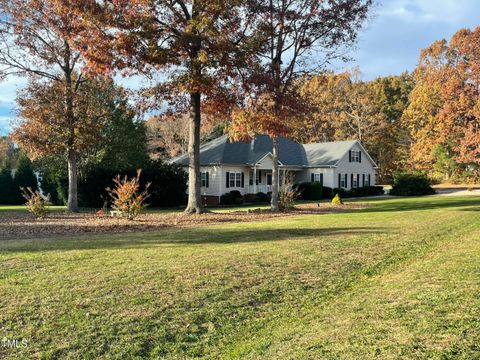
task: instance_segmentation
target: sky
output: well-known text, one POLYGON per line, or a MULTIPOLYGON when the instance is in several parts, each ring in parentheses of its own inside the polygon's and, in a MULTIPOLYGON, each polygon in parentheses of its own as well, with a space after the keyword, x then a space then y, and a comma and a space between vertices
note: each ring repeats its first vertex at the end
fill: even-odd
MULTIPOLYGON (((415 68, 421 50, 437 40, 448 39, 457 31, 462 28, 473 28, 480 25, 480 0, 377 0, 377 4, 372 14, 372 18, 365 29, 361 32, 357 46, 350 54, 354 60, 346 64, 335 64, 331 69, 338 71, 358 66, 362 72, 364 80, 369 80, 379 76, 399 74, 406 70, 411 71, 415 68)), ((10 124, 14 116, 16 90, 22 87, 25 82, 21 79, 10 78, 0 83, 0 134, 7 134, 11 128, 10 124)), ((125 80, 129 84, 136 84, 131 80, 125 80)))

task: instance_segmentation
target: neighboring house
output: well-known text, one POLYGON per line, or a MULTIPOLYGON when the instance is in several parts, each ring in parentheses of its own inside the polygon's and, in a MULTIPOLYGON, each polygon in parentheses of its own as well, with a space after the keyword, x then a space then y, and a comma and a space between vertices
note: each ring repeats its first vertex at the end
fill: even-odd
MULTIPOLYGON (((218 204, 221 195, 236 189, 243 194, 255 194, 259 192, 267 193, 271 192, 273 163, 272 158, 272 140, 266 135, 257 135, 250 143, 230 141, 227 134, 200 146, 201 190, 205 204, 211 205, 218 204)), ((293 175, 295 183, 308 182, 319 182, 328 187, 349 189, 364 186, 375 185, 375 181, 377 165, 358 141, 343 141, 320 143, 302 144, 280 137, 279 142, 279 161, 280 177, 286 170, 293 175)), ((188 171, 189 154, 184 154, 169 161, 180 165, 188 171)))

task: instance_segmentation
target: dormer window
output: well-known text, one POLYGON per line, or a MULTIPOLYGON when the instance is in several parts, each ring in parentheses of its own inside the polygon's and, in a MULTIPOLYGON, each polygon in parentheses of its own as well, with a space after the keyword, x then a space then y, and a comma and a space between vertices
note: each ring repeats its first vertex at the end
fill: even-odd
POLYGON ((350 162, 361 162, 361 152, 357 150, 351 150, 350 155, 350 162))

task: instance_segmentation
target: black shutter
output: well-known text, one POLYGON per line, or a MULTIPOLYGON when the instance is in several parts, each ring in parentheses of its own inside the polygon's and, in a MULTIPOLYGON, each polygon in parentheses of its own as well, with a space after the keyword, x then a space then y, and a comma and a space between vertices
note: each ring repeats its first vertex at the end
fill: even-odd
POLYGON ((260 170, 258 173, 258 183, 261 183, 261 177, 262 173, 260 170))
POLYGON ((349 151, 349 162, 351 162, 352 155, 352 151, 350 149, 349 151))
POLYGON ((362 160, 362 153, 363 152, 359 151, 359 161, 361 164, 362 160))
POLYGON ((206 175, 206 186, 208 189, 209 185, 209 173, 207 170, 206 175))
POLYGON ((242 172, 241 175, 241 187, 244 188, 244 172, 242 172))
POLYGON ((371 176, 372 175, 368 174, 368 180, 369 186, 373 186, 371 184, 371 176))
POLYGON ((339 172, 338 177, 338 188, 341 188, 341 175, 339 172))
POLYGON ((351 180, 350 187, 353 188, 353 180, 354 176, 355 175, 351 174, 351 180))
POLYGON ((360 183, 359 185, 360 180, 360 176, 361 175, 357 174, 357 188, 360 187, 360 183))
POLYGON ((229 188, 229 177, 230 173, 228 172, 226 172, 226 188, 229 188))
POLYGON ((344 174, 345 182, 345 188, 349 187, 348 186, 348 177, 347 173, 344 174))
POLYGON ((321 173, 320 176, 320 182, 323 187, 323 173, 321 173))
POLYGON ((365 187, 365 174, 362 174, 362 186, 365 187))
POLYGON ((314 173, 311 173, 311 181, 313 184, 314 180, 314 173))

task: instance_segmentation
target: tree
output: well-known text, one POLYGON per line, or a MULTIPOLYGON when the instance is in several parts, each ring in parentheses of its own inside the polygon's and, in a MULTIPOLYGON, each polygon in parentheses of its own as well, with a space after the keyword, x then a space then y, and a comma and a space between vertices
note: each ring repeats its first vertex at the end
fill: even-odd
MULTIPOLYGON (((188 109, 189 117, 189 131, 188 152, 190 157, 189 172, 189 198, 186 213, 203 212, 200 189, 200 177, 199 154, 202 109, 217 110, 232 100, 229 94, 223 90, 230 82, 236 73, 236 68, 247 63, 251 45, 248 41, 248 29, 251 23, 247 13, 241 11, 243 1, 235 0, 198 0, 194 1, 180 0, 173 1, 159 0, 111 1, 99 2, 91 0, 74 4, 77 22, 75 42, 88 60, 91 68, 96 72, 108 73, 116 69, 126 73, 138 73, 150 75, 158 82, 145 93, 155 100, 155 107, 171 106, 177 112, 182 112, 188 109)), ((63 0, 63 4, 66 9, 71 9, 72 5, 69 1, 63 0)))
POLYGON ((61 132, 68 163, 69 182, 68 205, 69 211, 77 211, 77 161, 78 155, 82 150, 77 139, 78 134, 85 129, 78 121, 75 107, 77 102, 76 97, 85 79, 84 75, 81 71, 83 64, 81 54, 72 48, 70 39, 73 35, 70 23, 72 17, 70 12, 61 12, 56 1, 18 0, 0 0, 0 10, 2 17, 0 21, 0 73, 2 77, 17 75, 30 77, 32 82, 36 82, 42 79, 56 83, 55 87, 58 92, 57 100, 59 104, 53 104, 53 111, 63 118, 61 122, 57 120, 57 125, 62 124, 61 132))
POLYGON ((5 161, 1 164, 0 169, 0 204, 14 204, 16 199, 15 198, 15 189, 13 181, 12 172, 8 162, 5 161))
POLYGON ((16 170, 14 176, 14 184, 16 197, 19 204, 24 203, 24 199, 22 195, 21 188, 30 188, 34 192, 38 190, 38 185, 36 176, 33 170, 32 164, 29 158, 23 153, 19 158, 17 164, 16 170))
POLYGON ((251 73, 249 82, 253 84, 250 88, 251 94, 246 110, 237 112, 232 127, 232 135, 237 139, 250 138, 255 131, 270 134, 273 144, 272 199, 271 203, 272 211, 278 211, 279 186, 278 147, 278 136, 287 134, 289 130, 288 122, 303 112, 302 107, 299 103, 297 80, 299 76, 309 71, 316 71, 333 58, 342 57, 346 48, 354 43, 358 32, 367 18, 367 14, 372 4, 371 0, 316 1, 312 0, 276 0, 262 1, 255 1, 250 11, 258 16, 260 40, 263 45, 258 56, 258 65, 251 73))
MULTIPOLYGON (((65 93, 63 83, 56 81, 38 81, 32 80, 25 89, 20 92, 17 98, 19 123, 14 129, 11 135, 14 140, 34 159, 48 158, 53 159, 64 159, 65 154, 71 154, 71 150, 75 149, 75 156, 74 160, 75 172, 72 172, 72 165, 69 159, 68 174, 69 183, 68 190, 68 197, 69 209, 71 209, 72 175, 75 179, 75 205, 77 205, 77 185, 78 167, 79 161, 84 160, 93 155, 97 145, 105 139, 107 126, 112 117, 111 106, 116 90, 111 81, 97 80, 90 80, 84 83, 76 92, 72 115, 76 121, 70 124, 71 116, 65 116, 66 108, 63 101, 65 93), (82 154, 76 153, 77 149, 82 149, 82 154)), ((72 79, 77 79, 74 73, 72 79)))
POLYGON ((379 166, 379 181, 386 182, 391 181, 393 172, 401 167, 405 160, 409 143, 406 135, 406 130, 401 118, 404 110, 408 104, 408 97, 413 86, 413 82, 408 74, 379 78, 366 82, 361 80, 359 69, 353 71, 336 74, 327 72, 314 76, 305 77, 300 80, 301 84, 300 97, 312 108, 311 113, 292 124, 292 135, 297 141, 304 142, 332 141, 357 139, 364 144, 379 166))
MULTIPOLYGON (((411 154, 411 163, 414 167, 431 172, 440 168, 446 169, 452 169, 451 165, 447 166, 445 156, 454 160, 463 170, 473 171, 476 178, 480 177, 480 49, 480 26, 473 30, 463 29, 454 34, 450 41, 443 40, 435 42, 421 52, 419 64, 415 71, 416 85, 412 93, 410 104, 404 115, 404 121, 408 125, 412 139, 411 154), (434 167, 438 161, 444 163, 434 167)), ((443 176, 450 176, 447 172, 443 176)))

